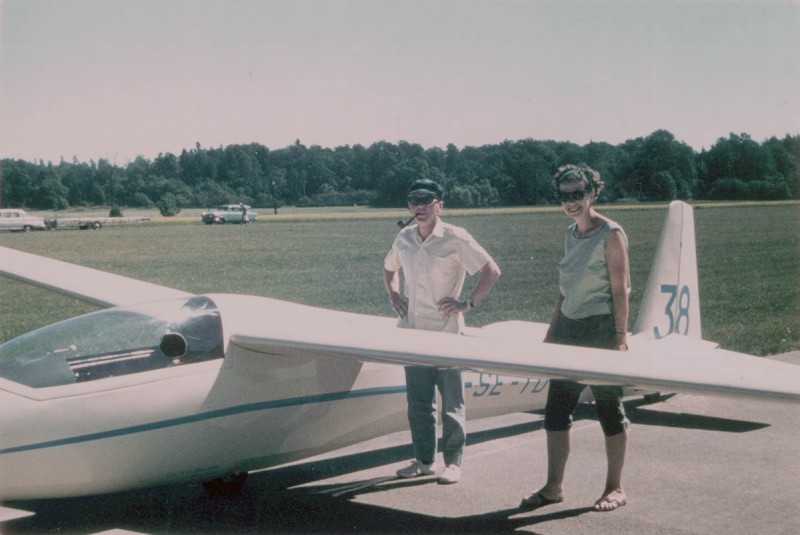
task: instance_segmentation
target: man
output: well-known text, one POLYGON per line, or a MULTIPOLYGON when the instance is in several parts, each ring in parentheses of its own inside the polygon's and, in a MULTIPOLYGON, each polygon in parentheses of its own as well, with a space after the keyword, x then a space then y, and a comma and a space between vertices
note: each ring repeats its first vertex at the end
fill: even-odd
MULTIPOLYGON (((465 229, 441 221, 440 215, 444 207, 443 188, 436 182, 426 179, 413 182, 408 190, 408 208, 416 221, 416 225, 407 226, 400 231, 384 261, 384 283, 393 309, 399 317, 398 327, 461 334, 464 328, 463 314, 473 309, 490 291, 500 274, 497 264, 465 229), (467 299, 460 300, 466 273, 472 275, 479 272, 479 281, 467 299), (400 292, 400 268, 404 278, 404 293, 400 292)), ((435 474, 436 434, 436 387, 440 391, 443 407, 443 453, 445 469, 438 479, 442 483, 455 483, 460 481, 462 456, 466 438, 464 390, 460 370, 412 366, 406 368, 408 416, 415 456, 410 465, 397 471, 399 477, 407 478, 435 474)))

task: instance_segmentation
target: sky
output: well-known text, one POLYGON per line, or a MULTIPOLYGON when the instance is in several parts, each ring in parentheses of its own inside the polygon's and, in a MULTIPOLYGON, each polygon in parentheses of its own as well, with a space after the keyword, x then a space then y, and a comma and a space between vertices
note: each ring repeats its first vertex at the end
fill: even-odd
POLYGON ((162 153, 256 142, 275 150, 297 142, 325 147, 405 141, 429 147, 476 146, 526 139, 619 144, 663 128, 698 151, 733 133, 757 140, 800 134, 800 1, 731 1, 337 0, 0 0, 0 157, 44 162, 106 160, 122 166, 140 156, 151 159, 162 153))

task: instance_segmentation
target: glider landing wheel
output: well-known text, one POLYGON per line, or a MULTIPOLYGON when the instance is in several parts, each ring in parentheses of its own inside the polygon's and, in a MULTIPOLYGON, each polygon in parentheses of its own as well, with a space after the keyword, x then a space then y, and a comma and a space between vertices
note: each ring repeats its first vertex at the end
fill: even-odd
POLYGON ((203 486, 208 495, 213 498, 228 498, 237 495, 243 487, 248 477, 248 472, 240 472, 240 473, 218 478, 203 482, 203 486))

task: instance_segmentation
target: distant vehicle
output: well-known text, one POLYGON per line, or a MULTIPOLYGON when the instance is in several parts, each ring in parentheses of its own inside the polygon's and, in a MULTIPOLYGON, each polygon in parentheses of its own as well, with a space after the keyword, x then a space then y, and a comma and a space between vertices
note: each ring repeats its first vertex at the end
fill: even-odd
POLYGON ((28 215, 26 211, 22 209, 0 209, 0 230, 4 230, 23 231, 27 232, 33 230, 45 230, 47 226, 43 218, 36 216, 28 215))
MULTIPOLYGON (((241 204, 226 204, 219 206, 216 210, 201 213, 202 221, 207 224, 243 223, 243 210, 241 204)), ((245 205, 247 216, 247 222, 251 223, 255 221, 257 216, 256 212, 252 210, 250 206, 245 205)))
POLYGON ((87 230, 85 229, 99 230, 105 226, 110 225, 116 225, 146 222, 151 219, 147 216, 138 216, 134 217, 82 217, 62 218, 47 220, 48 228, 55 230, 74 229, 87 230))

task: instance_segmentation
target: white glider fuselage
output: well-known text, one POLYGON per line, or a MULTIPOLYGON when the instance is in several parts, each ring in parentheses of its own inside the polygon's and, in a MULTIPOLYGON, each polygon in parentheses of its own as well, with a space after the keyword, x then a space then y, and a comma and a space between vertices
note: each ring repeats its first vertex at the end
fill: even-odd
MULTIPOLYGON (((407 428, 404 372, 401 366, 327 357, 290 357, 253 352, 226 340, 225 357, 83 382, 35 388, 0 378, 0 499, 46 498, 104 493, 192 480, 203 481, 230 474, 285 463, 407 428)), ((232 295, 213 295, 225 332, 263 331, 265 323, 279 324, 300 321, 342 329, 384 331, 389 336, 398 331, 393 320, 318 309, 259 297, 232 295)), ((501 378, 496 375, 464 372, 470 418, 543 408, 547 381, 501 378)))

